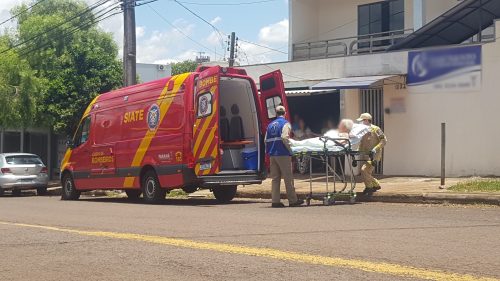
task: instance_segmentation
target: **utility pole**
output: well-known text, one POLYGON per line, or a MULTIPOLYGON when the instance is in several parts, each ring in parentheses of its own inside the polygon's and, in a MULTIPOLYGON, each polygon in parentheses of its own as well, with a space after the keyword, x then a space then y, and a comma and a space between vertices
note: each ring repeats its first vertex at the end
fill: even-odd
POLYGON ((236 39, 235 32, 232 32, 230 36, 229 37, 229 50, 230 54, 229 61, 229 67, 233 67, 234 66, 235 58, 235 45, 236 39))
POLYGON ((123 55, 124 77, 124 86, 128 86, 136 84, 136 35, 135 12, 136 0, 123 0, 124 20, 124 42, 123 55))

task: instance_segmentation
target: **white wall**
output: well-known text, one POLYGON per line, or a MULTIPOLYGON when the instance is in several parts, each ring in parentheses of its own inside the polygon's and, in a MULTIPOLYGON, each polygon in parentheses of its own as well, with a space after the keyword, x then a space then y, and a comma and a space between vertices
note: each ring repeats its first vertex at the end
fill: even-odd
POLYGON ((482 90, 477 92, 458 92, 442 93, 438 92, 420 93, 413 93, 407 90, 396 90, 393 85, 384 86, 384 103, 386 107, 391 105, 391 99, 399 98, 404 100, 406 112, 402 113, 385 114, 385 129, 389 142, 385 153, 384 172, 391 175, 427 175, 436 176, 440 174, 440 127, 442 122, 446 123, 447 129, 446 158, 446 170, 448 176, 493 175, 500 175, 500 128, 498 115, 500 102, 498 75, 500 71, 500 42, 483 44, 482 90))
POLYGON ((363 55, 304 61, 297 61, 255 65, 241 66, 258 84, 259 76, 274 70, 280 69, 283 74, 286 88, 307 87, 328 79, 357 76, 396 74, 406 74, 407 68, 406 60, 407 52, 403 51, 399 52, 379 53, 375 55, 363 55))
POLYGON ((172 70, 171 65, 162 65, 164 70, 160 70, 158 64, 153 64, 137 63, 137 74, 139 78, 142 83, 157 80, 162 78, 171 76, 172 70))

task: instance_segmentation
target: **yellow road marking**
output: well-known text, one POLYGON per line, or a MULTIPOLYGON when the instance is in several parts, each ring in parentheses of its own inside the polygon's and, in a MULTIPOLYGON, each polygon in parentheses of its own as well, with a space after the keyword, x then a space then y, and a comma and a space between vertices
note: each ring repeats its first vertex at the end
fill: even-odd
POLYGON ((5 225, 40 229, 87 236, 138 241, 170 246, 200 250, 205 250, 226 253, 270 258, 279 260, 295 262, 307 264, 346 268, 401 277, 409 277, 430 280, 465 281, 500 281, 500 279, 485 277, 478 277, 466 274, 451 273, 437 270, 431 270, 396 264, 352 259, 314 255, 295 252, 291 252, 268 248, 260 248, 219 243, 195 241, 191 240, 139 234, 99 231, 91 231, 30 224, 7 222, 0 221, 0 224, 5 225))

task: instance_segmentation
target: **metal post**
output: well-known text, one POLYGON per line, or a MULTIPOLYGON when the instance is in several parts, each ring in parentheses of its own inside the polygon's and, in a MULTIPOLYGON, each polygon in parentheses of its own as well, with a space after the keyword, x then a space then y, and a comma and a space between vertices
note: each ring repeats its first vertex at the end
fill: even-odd
POLYGON ((232 32, 230 38, 230 51, 229 66, 232 67, 234 66, 235 58, 235 32, 232 32))
POLYGON ((136 84, 136 46, 135 5, 136 0, 123 0, 124 20, 124 48, 123 52, 124 74, 124 86, 128 86, 136 84))
POLYGON ((0 153, 3 153, 4 149, 4 129, 1 129, 0 132, 0 153))
POLYGON ((52 160, 52 144, 51 146, 52 137, 51 139, 52 131, 49 129, 47 136, 47 166, 49 178, 50 181, 52 178, 52 167, 53 169, 52 160))
POLYGON ((441 123, 441 183, 440 188, 443 189, 445 188, 445 160, 446 136, 446 123, 441 123))
POLYGON ((24 148, 25 136, 25 130, 23 129, 21 129, 20 134, 20 148, 19 152, 24 152, 24 148))

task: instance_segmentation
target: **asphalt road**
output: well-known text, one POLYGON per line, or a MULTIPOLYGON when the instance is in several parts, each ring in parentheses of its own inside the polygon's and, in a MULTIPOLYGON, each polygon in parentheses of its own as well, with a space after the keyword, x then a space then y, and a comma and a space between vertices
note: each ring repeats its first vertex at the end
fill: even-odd
POLYGON ((437 206, 370 203, 352 205, 316 206, 297 208, 271 209, 268 202, 240 200, 228 205, 218 205, 211 199, 168 200, 164 205, 147 205, 129 202, 125 199, 100 198, 84 198, 74 202, 60 201, 58 197, 0 197, 0 280, 282 280, 420 280, 425 278, 439 280, 500 280, 500 207, 437 206))

